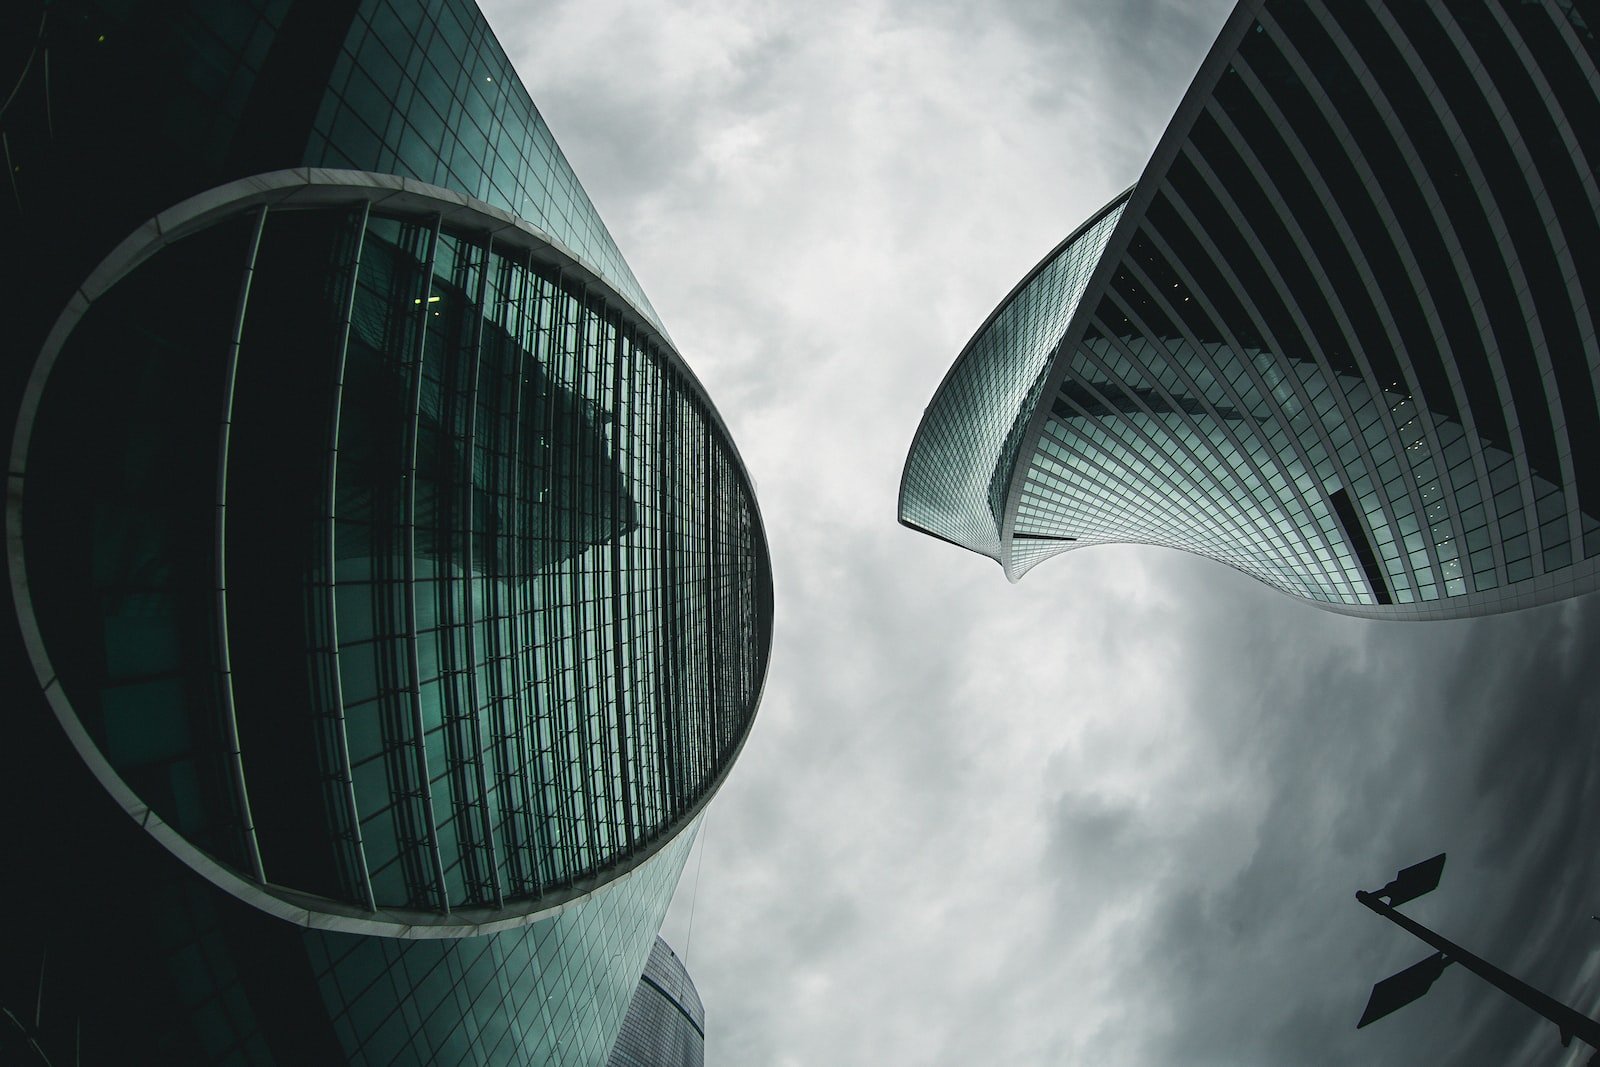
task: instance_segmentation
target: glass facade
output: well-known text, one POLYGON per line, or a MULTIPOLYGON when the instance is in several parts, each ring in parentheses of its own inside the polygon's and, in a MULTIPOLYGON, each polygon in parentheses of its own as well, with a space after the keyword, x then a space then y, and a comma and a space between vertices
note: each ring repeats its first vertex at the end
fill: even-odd
MULTIPOLYGON (((1600 586, 1600 422, 1594 385, 1600 362, 1594 319, 1597 198, 1588 179, 1600 149, 1600 86, 1593 77, 1593 44, 1558 4, 1241 4, 1190 92, 1117 225, 1090 291, 1067 303, 1046 385, 1031 405, 1018 461, 995 461, 986 433, 934 455, 923 440, 944 396, 937 397, 907 463, 906 486, 926 483, 934 460, 994 481, 1000 537, 995 556, 1014 580, 1050 554, 1099 542, 1128 541, 1173 546, 1218 559, 1286 592, 1349 613, 1425 619, 1513 609, 1600 586)), ((902 492, 902 520, 965 545, 959 523, 929 524, 902 492)), ((1004 417, 1031 377, 1022 369, 987 395, 1004 417)))
POLYGON ((675 834, 726 767, 750 723, 765 664, 766 556, 749 486, 704 401, 642 319, 535 258, 535 250, 425 213, 394 215, 359 197, 331 208, 249 206, 165 247, 92 304, 61 349, 33 422, 23 537, 41 634, 72 710, 112 768, 158 816, 244 876, 365 909, 449 914, 557 903, 675 834), (171 317, 163 294, 203 296, 206 313, 171 317), (102 604, 99 623, 85 626, 82 603, 102 604))
POLYGON ((1014 463, 1017 445, 1016 426, 1035 405, 1043 374, 1125 204, 1121 197, 1051 253, 1008 298, 958 357, 924 416, 905 468, 900 495, 900 521, 998 559, 1001 520, 996 514, 991 491, 993 473, 1014 463))
MULTIPOLYGON (((8 363, 5 397, 17 426, 8 477, 8 557, 20 628, 16 661, 39 678, 38 698, 7 721, 8 745, 64 749, 38 794, 57 811, 97 781, 138 825, 94 826, 71 852, 116 854, 141 887, 76 909, 105 915, 100 948, 57 930, 30 937, 78 987, 88 1048, 115 1058, 120 1030, 129 1059, 155 1062, 600 1063, 607 1055, 680 872, 697 820, 748 735, 765 675, 773 615, 769 556, 749 477, 720 417, 669 338, 478 10, 467 0, 245 0, 176 6, 155 0, 57 0, 1 21, 49 39, 51 84, 26 68, 6 111, 13 198, 0 213, 0 238, 51 255, 7 257, 18 350, 38 356, 8 363)), ((5 968, 5 999, 30 979, 5 968)))
POLYGON ((5 113, 14 198, 0 217, 0 231, 20 239, 44 240, 64 215, 72 214, 86 248, 61 250, 68 284, 75 284, 132 227, 184 198, 241 177, 286 168, 313 166, 399 175, 460 192, 524 218, 612 284, 662 333, 662 324, 486 22, 472 0, 234 0, 180 5, 153 0, 22 0, 0 25, 20 43, 41 33, 50 41, 51 75, 47 93, 41 63, 28 66, 5 113))
POLYGON ((453 1067, 458 1064, 567 1065, 578 1067, 605 1062, 614 1039, 620 1041, 636 978, 656 956, 651 940, 660 925, 695 836, 692 828, 629 879, 558 915, 517 929, 475 938, 407 940, 308 931, 304 936, 317 983, 348 1063, 376 1066, 453 1067))
POLYGON ((608 1067, 702 1067, 704 1060, 705 1015, 703 1005, 683 963, 658 935, 629 1006, 616 1042, 607 1063, 608 1067))
POLYGON ((460 192, 509 211, 544 231, 609 281, 661 331, 665 330, 480 12, 470 0, 363 0, 335 61, 303 160, 310 165, 402 175, 460 192))

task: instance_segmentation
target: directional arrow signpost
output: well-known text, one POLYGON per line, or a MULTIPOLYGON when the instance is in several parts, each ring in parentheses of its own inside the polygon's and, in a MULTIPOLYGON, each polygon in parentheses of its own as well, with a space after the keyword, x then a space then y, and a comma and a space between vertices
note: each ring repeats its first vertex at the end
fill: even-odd
POLYGON ((1372 895, 1380 897, 1388 897, 1388 902, 1393 908, 1425 895, 1437 887, 1440 882, 1447 854, 1441 853, 1425 861, 1400 870, 1392 881, 1372 895))
POLYGON ((1383 980, 1374 986, 1357 1028, 1361 1028, 1418 999, 1425 994, 1450 962, 1443 952, 1439 952, 1402 971, 1383 980))
POLYGON ((1363 1027, 1423 996, 1450 963, 1459 964, 1556 1024, 1564 1047, 1574 1036, 1598 1050, 1588 1063, 1600 1067, 1600 1024, 1492 965, 1395 910, 1397 906, 1426 894, 1438 886, 1445 861, 1444 853, 1398 872, 1394 880, 1376 892, 1357 891, 1358 901, 1438 950, 1435 954, 1375 985, 1357 1028, 1363 1027))

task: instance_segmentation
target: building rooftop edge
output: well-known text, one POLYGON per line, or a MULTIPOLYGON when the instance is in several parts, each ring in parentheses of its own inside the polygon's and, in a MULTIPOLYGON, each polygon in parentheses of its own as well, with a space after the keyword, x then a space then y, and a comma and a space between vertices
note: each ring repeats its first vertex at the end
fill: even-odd
POLYGON ((911 465, 923 438, 930 416, 939 405, 956 373, 963 365, 976 345, 995 322, 1023 291, 1064 252, 1108 214, 1132 196, 1135 186, 1129 186, 1111 198, 1051 249, 1018 281, 976 329, 947 369, 921 417, 903 463, 896 504, 900 524, 945 540, 949 539, 905 520, 905 501, 911 465))

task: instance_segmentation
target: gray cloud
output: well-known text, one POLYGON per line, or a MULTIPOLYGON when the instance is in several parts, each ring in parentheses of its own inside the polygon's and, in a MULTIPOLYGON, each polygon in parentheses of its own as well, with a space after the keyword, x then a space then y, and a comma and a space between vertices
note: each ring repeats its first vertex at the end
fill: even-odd
MULTIPOLYGON (((1552 991, 1567 996, 1600 936, 1582 927, 1595 886, 1593 867, 1579 842, 1593 838, 1596 687, 1600 669, 1584 652, 1600 634, 1600 606, 1587 602, 1543 612, 1440 627, 1364 624, 1361 654, 1327 661, 1299 678, 1269 663, 1263 679, 1296 714, 1269 726, 1249 712, 1231 724, 1266 798, 1249 863, 1211 891, 1184 891, 1158 908, 1131 977, 1161 976, 1181 1010, 1144 1062, 1513 1062, 1533 1017, 1462 974, 1451 974, 1422 1005, 1358 1035, 1350 1027, 1370 983, 1429 951, 1353 903, 1352 890, 1381 884, 1395 868, 1447 848, 1451 855, 1444 887, 1413 910, 1508 967, 1542 975, 1552 991)), ((1561 1062, 1552 1040, 1529 1062, 1561 1062)))

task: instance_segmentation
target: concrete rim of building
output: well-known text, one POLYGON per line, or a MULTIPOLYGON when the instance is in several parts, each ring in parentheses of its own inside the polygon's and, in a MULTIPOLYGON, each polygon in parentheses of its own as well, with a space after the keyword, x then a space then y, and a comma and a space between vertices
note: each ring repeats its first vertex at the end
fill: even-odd
POLYGON ((225 891, 267 913, 307 928, 402 938, 447 938, 494 933, 549 919, 628 879, 695 823, 730 772, 749 735, 766 681, 774 616, 770 580, 763 593, 758 622, 762 665, 745 728, 705 792, 654 842, 596 875, 530 902, 526 908, 462 908, 443 913, 397 908, 361 909, 347 903, 249 879, 210 856, 154 812, 118 774, 85 729, 65 693, 44 644, 31 598, 22 533, 28 450, 35 416, 53 367, 68 338, 94 302, 145 261, 172 244, 251 207, 315 208, 366 203, 392 210, 431 213, 462 228, 483 233, 579 277, 634 321, 629 324, 657 342, 694 390, 726 444, 750 500, 763 557, 767 554, 765 529, 755 497, 754 483, 726 425, 697 376, 654 321, 594 266, 533 225, 503 209, 441 187, 396 175, 309 167, 275 171, 236 180, 188 198, 148 219, 112 250, 73 293, 53 324, 26 384, 13 437, 6 498, 6 552, 13 603, 25 647, 45 697, 76 751, 117 804, 143 829, 198 874, 225 891))

